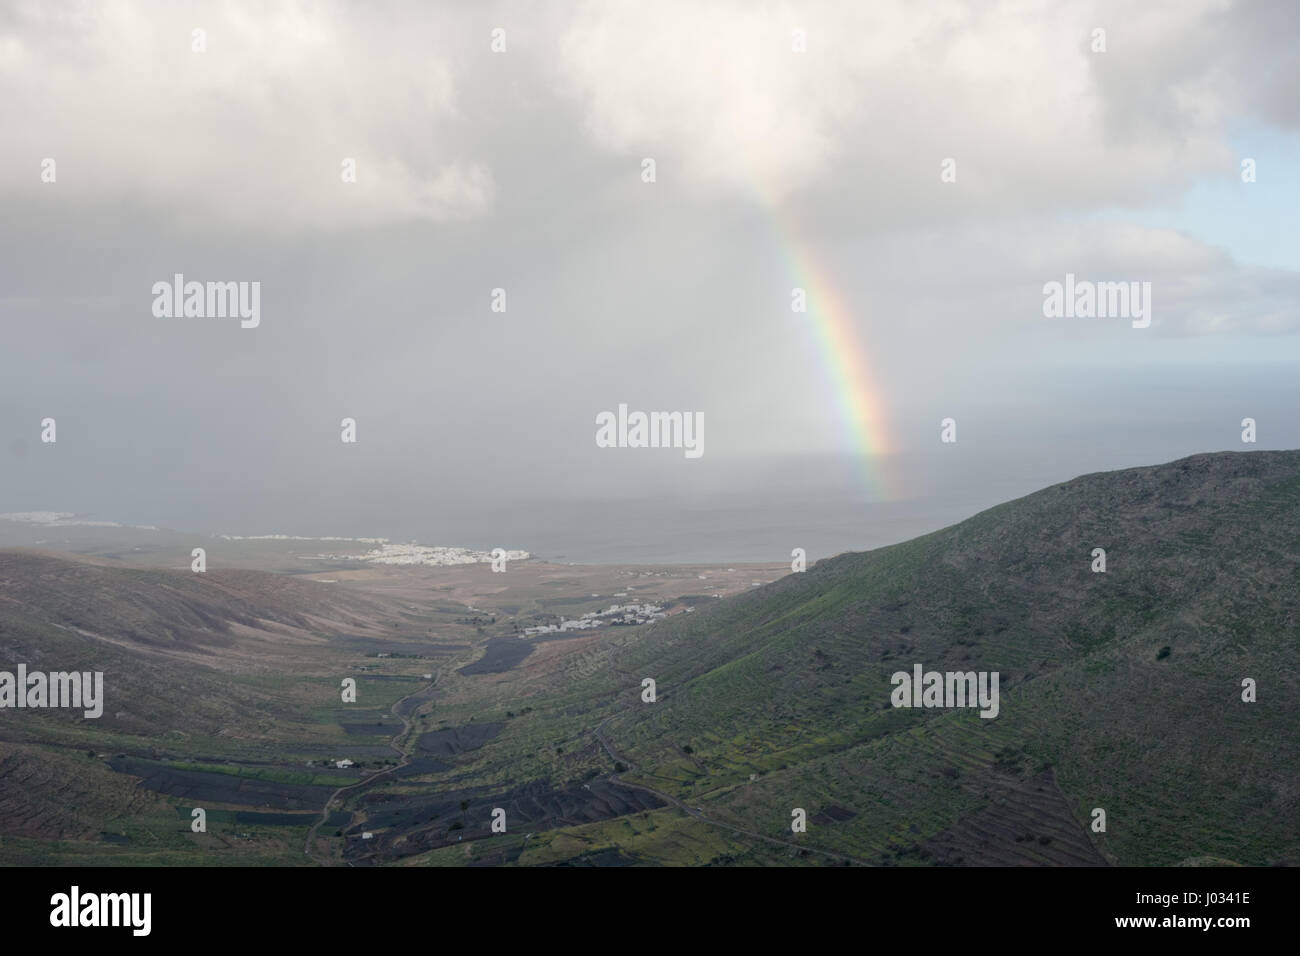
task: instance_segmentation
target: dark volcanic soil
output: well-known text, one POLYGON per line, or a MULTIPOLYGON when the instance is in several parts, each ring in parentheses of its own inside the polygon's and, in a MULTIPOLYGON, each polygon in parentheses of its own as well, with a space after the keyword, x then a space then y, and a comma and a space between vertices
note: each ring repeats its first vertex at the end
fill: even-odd
POLYGON ((546 781, 534 781, 521 788, 495 794, 481 790, 412 795, 373 792, 365 797, 366 822, 353 829, 376 831, 372 841, 347 840, 346 856, 355 863, 388 861, 465 840, 490 838, 493 809, 505 809, 507 832, 534 831, 588 823, 665 806, 660 799, 644 791, 596 779, 589 784, 551 789, 546 781), (460 810, 461 800, 469 801, 468 810, 460 810))
POLYGON ((531 654, 533 647, 531 642, 512 637, 490 638, 484 656, 480 659, 459 669, 458 673, 468 676, 506 672, 519 664, 531 654))
MULTIPOLYGON (((182 770, 151 761, 125 757, 107 760, 112 770, 141 777, 143 786, 153 791, 211 803, 226 803, 252 807, 269 807, 279 809, 321 809, 334 788, 330 786, 298 785, 259 780, 214 772, 182 770)), ((348 783, 360 775, 339 772, 339 786, 348 783)))
POLYGON ((413 758, 404 766, 393 771, 392 775, 401 778, 405 778, 437 773, 451 769, 451 765, 435 757, 423 756, 413 758))
POLYGON ((419 752, 439 756, 448 756, 477 749, 499 734, 504 726, 504 722, 486 722, 475 724, 470 724, 423 733, 418 739, 417 746, 419 752))

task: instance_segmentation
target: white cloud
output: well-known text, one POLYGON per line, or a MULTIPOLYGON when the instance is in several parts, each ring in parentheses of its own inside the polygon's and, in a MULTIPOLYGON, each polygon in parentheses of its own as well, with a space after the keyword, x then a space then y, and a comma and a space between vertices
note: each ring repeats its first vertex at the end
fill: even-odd
POLYGON ((781 199, 823 180, 863 184, 875 202, 863 219, 965 215, 971 211, 1039 210, 1149 197, 1232 162, 1219 128, 1228 110, 1228 78, 1213 62, 1184 52, 1201 49, 1212 39, 1219 2, 1151 4, 1136 13, 1112 13, 1077 5, 1009 3, 812 3, 801 5, 665 0, 650 5, 590 3, 569 21, 557 66, 565 86, 585 107, 588 130, 600 145, 623 153, 655 156, 667 175, 705 186, 727 185, 781 199), (940 161, 948 156, 958 160, 958 186, 945 188, 939 181, 940 161), (1095 54, 1089 48, 1091 30, 1101 22, 1108 27, 1108 52, 1095 54), (791 52, 791 30, 807 31, 807 53, 791 52), (1121 124, 1126 104, 1141 95, 1142 116, 1121 124))
POLYGON ((493 201, 493 177, 482 163, 448 149, 444 132, 458 122, 454 77, 461 44, 456 26, 443 15, 416 10, 376 18, 342 5, 272 5, 244 3, 195 6, 127 3, 75 7, 35 2, 21 5, 0 23, 0 87, 9 91, 0 101, 0 124, 7 132, 0 150, 0 189, 27 194, 56 189, 60 201, 107 203, 136 198, 188 217, 269 231, 315 226, 340 227, 413 219, 444 220, 479 214, 493 201), (40 183, 40 162, 47 156, 57 161, 57 185, 40 183), (342 183, 343 158, 357 159, 357 183, 342 183), (194 29, 204 30, 205 53, 192 50, 194 29))

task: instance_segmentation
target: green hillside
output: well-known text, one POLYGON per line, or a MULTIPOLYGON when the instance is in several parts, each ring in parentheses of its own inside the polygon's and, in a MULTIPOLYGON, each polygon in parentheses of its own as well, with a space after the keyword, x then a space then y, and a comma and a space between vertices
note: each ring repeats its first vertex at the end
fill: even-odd
MULTIPOLYGON (((1082 477, 991 509, 953 527, 889 548, 841 555, 729 599, 685 595, 672 603, 693 609, 651 624, 540 638, 494 667, 465 666, 520 638, 504 610, 461 621, 466 604, 448 600, 443 577, 382 578, 373 593, 256 571, 186 572, 143 570, 22 551, 0 552, 0 667, 103 669, 108 705, 96 721, 72 711, 0 711, 0 862, 469 864, 1176 865, 1215 860, 1247 865, 1300 864, 1300 451, 1200 455, 1171 464, 1082 477), (998 716, 982 719, 977 708, 892 707, 892 674, 924 671, 997 673, 998 716), (211 810, 212 832, 196 836, 186 823, 193 805, 211 810), (361 704, 339 702, 339 674, 357 674, 361 704), (510 822, 504 835, 488 827, 497 807, 510 822), (807 832, 791 832, 792 811, 805 811, 807 832), (643 702, 643 679, 655 680, 657 700, 643 702), (1245 678, 1257 684, 1257 701, 1242 701, 1245 678), (1106 572, 1092 571, 1096 548, 1105 549, 1106 572), (353 769, 329 764, 342 753, 358 762, 353 769), (1105 811, 1105 831, 1091 829, 1096 809, 1105 811)), ((487 572, 475 607, 517 606, 521 594, 487 572)), ((591 587, 547 579, 547 601, 584 597, 591 587)))
MULTIPOLYGON (((549 726, 606 720, 604 735, 631 770, 621 775, 705 811, 696 829, 725 825, 872 863, 1022 863, 1170 865, 1206 855, 1251 865, 1300 862, 1300 698, 1295 677, 1300 641, 1300 452, 1199 455, 1166 465, 1082 477, 986 511, 961 524, 897 546, 838 556, 761 589, 628 634, 602 665, 552 697, 529 697, 533 712, 483 749, 477 768, 461 768, 458 785, 509 778, 509 768, 535 767, 549 726), (994 720, 973 711, 890 707, 891 674, 919 663, 927 670, 1000 672, 1001 708, 994 720), (809 832, 797 837, 789 831, 793 808, 806 810, 809 832), (1258 702, 1241 701, 1243 677, 1258 682, 1258 702), (641 703, 641 680, 656 680, 658 701, 641 703), (1106 832, 1089 832, 1094 807, 1106 811, 1106 832), (1106 549, 1106 573, 1091 571, 1093 548, 1106 549)), ((636 837, 644 860, 659 857, 653 838, 636 837)), ((586 844, 594 852, 614 836, 595 830, 586 844)))

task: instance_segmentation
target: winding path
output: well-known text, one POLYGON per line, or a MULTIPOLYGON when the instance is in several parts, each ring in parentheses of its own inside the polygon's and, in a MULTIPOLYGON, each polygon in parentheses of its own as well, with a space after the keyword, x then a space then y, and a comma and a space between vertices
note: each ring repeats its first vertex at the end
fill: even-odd
POLYGON ((398 708, 411 698, 424 693, 435 685, 431 682, 426 686, 403 697, 392 705, 390 712, 399 717, 403 723, 402 730, 389 740, 389 746, 401 759, 396 766, 377 771, 353 783, 336 789, 325 802, 320 817, 308 832, 304 847, 304 853, 315 862, 326 866, 333 865, 334 861, 314 855, 312 850, 318 829, 326 821, 333 810, 342 806, 340 796, 348 791, 367 786, 377 779, 400 770, 409 764, 411 757, 405 750, 403 744, 413 728, 413 721, 404 714, 398 712, 398 708))
MULTIPOLYGON (((318 819, 308 832, 303 852, 315 862, 325 866, 335 865, 335 861, 315 855, 312 851, 317 832, 333 810, 342 807, 341 796, 347 792, 368 786, 376 780, 406 767, 412 758, 403 746, 413 727, 413 720, 397 710, 408 700, 431 689, 435 685, 431 684, 403 697, 393 704, 389 711, 403 721, 402 730, 389 740, 389 746, 401 759, 396 766, 375 772, 358 781, 336 789, 326 801, 318 819)), ((777 838, 710 817, 702 809, 690 807, 675 796, 646 785, 622 780, 620 772, 612 772, 604 778, 611 784, 636 789, 650 794, 703 823, 776 846, 804 851, 839 860, 869 866, 869 862, 852 856, 777 838)), ((606 736, 605 728, 615 714, 603 719, 594 731, 596 739, 615 764, 622 764, 630 771, 637 769, 636 765, 615 750, 606 736)), ((614 663, 615 646, 607 651, 607 662, 613 671, 624 674, 614 663)))

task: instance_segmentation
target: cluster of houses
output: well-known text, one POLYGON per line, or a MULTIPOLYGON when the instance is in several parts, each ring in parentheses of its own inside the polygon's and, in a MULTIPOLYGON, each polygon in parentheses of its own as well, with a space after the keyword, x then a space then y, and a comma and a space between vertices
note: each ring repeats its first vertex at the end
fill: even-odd
MULTIPOLYGON (((478 550, 455 547, 433 547, 414 544, 396 544, 384 542, 377 547, 361 554, 321 554, 310 556, 320 560, 345 561, 359 561, 378 564, 400 565, 449 566, 493 562, 493 553, 478 550)), ((507 561, 523 561, 531 556, 529 552, 522 550, 502 550, 500 557, 507 561)))
POLYGON ((576 619, 562 619, 560 625, 552 624, 540 625, 524 629, 524 636, 531 636, 548 633, 590 629, 608 625, 633 625, 644 624, 659 620, 667 616, 661 606, 647 603, 641 604, 613 605, 604 611, 588 612, 576 619))

